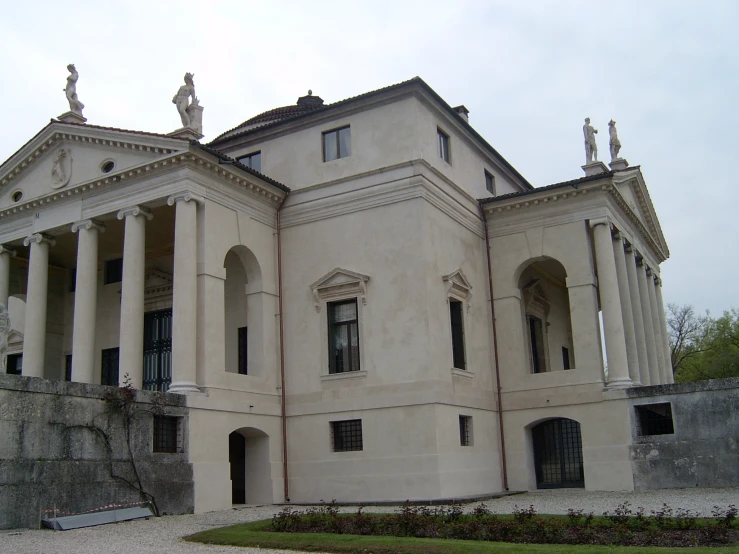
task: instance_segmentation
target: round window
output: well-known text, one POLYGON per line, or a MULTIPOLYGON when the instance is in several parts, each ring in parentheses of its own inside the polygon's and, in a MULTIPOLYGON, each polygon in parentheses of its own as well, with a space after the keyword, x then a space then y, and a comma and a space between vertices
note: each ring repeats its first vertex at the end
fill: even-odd
POLYGON ((111 160, 104 162, 101 167, 102 172, 107 173, 111 172, 115 167, 115 162, 111 160))
POLYGON ((14 202, 18 202, 22 199, 23 195, 22 191, 17 191, 12 194, 12 199, 14 202))

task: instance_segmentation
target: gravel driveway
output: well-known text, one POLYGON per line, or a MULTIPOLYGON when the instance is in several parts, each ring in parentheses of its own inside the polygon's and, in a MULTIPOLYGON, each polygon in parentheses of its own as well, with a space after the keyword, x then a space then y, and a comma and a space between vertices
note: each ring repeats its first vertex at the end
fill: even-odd
MULTIPOLYGON (((242 549, 194 544, 180 540, 182 536, 219 526, 268 518, 280 511, 279 505, 241 508, 195 515, 169 516, 62 532, 43 530, 27 530, 0 532, 0 553, 17 554, 132 554, 167 553, 202 554, 235 553, 252 554, 285 552, 254 548, 242 549)), ((675 508, 689 509, 708 516, 715 504, 725 509, 729 504, 739 505, 739 488, 725 489, 680 489, 639 492, 596 492, 570 489, 538 491, 486 501, 488 508, 499 513, 509 513, 516 507, 527 507, 533 504, 538 513, 565 514, 570 507, 598 514, 615 507, 627 499, 634 508, 641 506, 647 511, 660 508, 664 502, 675 508)), ((379 507, 366 509, 375 512, 394 512, 396 507, 379 507)), ((479 503, 467 504, 468 511, 479 503)), ((346 508, 352 512, 356 508, 346 508)))

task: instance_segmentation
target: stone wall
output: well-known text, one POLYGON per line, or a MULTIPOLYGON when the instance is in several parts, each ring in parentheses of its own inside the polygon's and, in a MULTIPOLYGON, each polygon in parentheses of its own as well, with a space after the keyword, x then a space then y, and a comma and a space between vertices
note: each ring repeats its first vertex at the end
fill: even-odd
POLYGON ((739 377, 698 382, 633 388, 628 391, 634 440, 631 454, 635 489, 649 489, 700 487, 739 487, 739 377), (640 436, 638 417, 635 406, 668 402, 671 406, 674 433, 640 436))
POLYGON ((135 503, 146 498, 116 475, 135 482, 134 465, 129 454, 129 443, 144 490, 154 496, 161 513, 188 513, 193 511, 193 488, 192 469, 187 457, 188 412, 184 396, 137 391, 130 428, 130 441, 126 440, 123 414, 104 400, 104 396, 119 389, 97 385, 46 380, 37 378, 0 374, 0 529, 39 526, 39 512, 56 508, 61 512, 73 513, 90 510, 113 503, 135 503), (153 412, 179 417, 177 453, 152 453, 153 412))

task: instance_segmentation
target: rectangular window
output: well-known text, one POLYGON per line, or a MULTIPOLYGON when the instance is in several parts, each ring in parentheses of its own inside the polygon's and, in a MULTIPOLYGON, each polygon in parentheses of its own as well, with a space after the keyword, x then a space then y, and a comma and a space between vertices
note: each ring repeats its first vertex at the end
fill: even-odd
POLYGON ((70 271, 70 280, 69 285, 68 292, 75 292, 76 288, 76 268, 72 268, 70 271))
POLYGON ((472 446, 472 417, 468 416, 460 415, 459 418, 460 438, 460 442, 461 446, 472 446))
POLYGON ((172 379, 172 309, 145 313, 144 318, 144 342, 143 379, 143 390, 167 391, 172 379))
POLYGON ((638 436, 674 434, 674 428, 671 407, 671 403, 664 403, 635 406, 638 426, 638 436))
POLYGON ((180 450, 179 429, 179 418, 168 416, 155 416, 153 418, 153 452, 158 453, 176 453, 180 450))
POLYGON ((463 314, 463 304, 460 300, 449 299, 453 358, 453 367, 462 370, 466 369, 465 360, 464 337, 463 314))
POLYGON ((495 188, 495 177, 489 172, 486 169, 484 173, 485 179, 486 188, 489 193, 494 196, 496 195, 495 188))
POLYGON ((563 365, 564 370, 568 370, 571 369, 570 362, 569 351, 567 347, 562 347, 562 351, 563 365))
POLYGON ((347 157, 351 155, 351 145, 350 126, 341 128, 323 133, 323 148, 324 162, 326 162, 341 158, 347 157))
POLYGON ((238 373, 244 375, 248 375, 247 354, 247 327, 242 327, 238 329, 238 373))
POLYGON ((332 447, 334 452, 358 451, 363 451, 362 424, 361 418, 355 420, 337 421, 331 422, 332 442, 332 447))
POLYGON ((539 373, 546 372, 545 351, 542 320, 534 316, 529 316, 529 330, 533 368, 533 373, 539 373))
POLYGON ((119 348, 115 348, 105 349, 102 350, 101 376, 101 384, 108 386, 119 386, 119 348))
POLYGON ((340 373, 360 370, 359 353, 357 299, 328 303, 329 364, 329 373, 340 373))
POLYGON ((7 374, 22 375, 22 354, 8 354, 6 360, 6 370, 7 374))
POLYGON ((449 136, 441 130, 437 128, 438 142, 438 148, 439 154, 442 159, 448 163, 450 163, 449 138, 449 136))
POLYGON ((104 284, 110 284, 120 282, 122 281, 123 263, 123 258, 116 259, 105 261, 104 284))
POLYGON ((237 161, 246 166, 256 171, 261 173, 261 151, 258 151, 239 158, 237 161))
POLYGON ((70 382, 72 381, 72 354, 69 354, 65 356, 65 381, 70 382))

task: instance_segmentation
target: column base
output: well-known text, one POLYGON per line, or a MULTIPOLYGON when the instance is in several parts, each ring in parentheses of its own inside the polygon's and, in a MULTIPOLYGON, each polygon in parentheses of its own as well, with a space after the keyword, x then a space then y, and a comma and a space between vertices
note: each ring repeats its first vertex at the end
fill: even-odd
POLYGON ((201 392, 199 388, 195 383, 189 382, 176 382, 171 384, 167 392, 172 393, 178 394, 199 393, 201 392))
POLYGON ((614 389, 631 388, 634 384, 632 380, 628 378, 624 379, 618 379, 608 380, 606 386, 610 389, 614 389))
POLYGON ((583 166, 581 166, 586 176, 598 175, 609 171, 609 169, 603 162, 599 161, 595 161, 587 164, 583 166))

